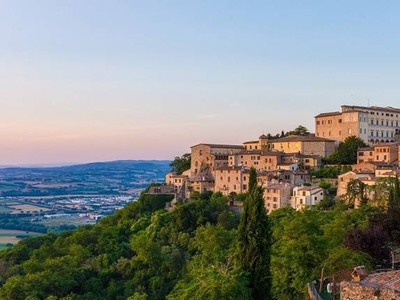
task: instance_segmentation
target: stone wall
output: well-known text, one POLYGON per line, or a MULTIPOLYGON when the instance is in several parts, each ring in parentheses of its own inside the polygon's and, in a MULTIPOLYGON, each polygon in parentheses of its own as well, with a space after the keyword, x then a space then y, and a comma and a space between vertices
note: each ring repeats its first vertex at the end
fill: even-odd
POLYGON ((341 300, 400 300, 400 296, 399 292, 393 291, 390 289, 385 289, 379 288, 373 285, 365 285, 358 283, 344 281, 340 283, 340 288, 341 300))

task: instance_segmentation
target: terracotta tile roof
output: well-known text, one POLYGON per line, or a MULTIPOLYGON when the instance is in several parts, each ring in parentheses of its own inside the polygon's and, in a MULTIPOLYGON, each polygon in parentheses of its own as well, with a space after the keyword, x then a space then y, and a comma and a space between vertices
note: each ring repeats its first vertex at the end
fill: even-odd
POLYGON ((396 113, 400 113, 400 108, 396 108, 388 106, 387 107, 371 106, 364 106, 346 105, 341 105, 343 111, 343 108, 347 108, 353 110, 367 110, 382 111, 396 113))
POLYGON ((275 151, 271 151, 255 150, 244 150, 246 151, 242 151, 235 154, 240 155, 252 155, 269 156, 281 156, 282 154, 282 152, 275 151))
POLYGON ((400 270, 395 270, 386 272, 378 273, 374 273, 369 275, 360 283, 364 284, 375 284, 383 288, 388 288, 393 290, 400 291, 400 270))
POLYGON ((276 139, 271 141, 272 143, 289 142, 332 142, 336 142, 335 140, 319 137, 310 134, 310 135, 303 136, 299 135, 292 135, 276 139))
POLYGON ((192 148, 201 145, 210 146, 208 147, 215 148, 226 148, 239 149, 243 149, 245 148, 241 145, 236 145, 220 144, 216 144, 204 143, 200 143, 190 147, 192 148))
POLYGON ((340 115, 342 113, 338 111, 334 111, 336 112, 331 112, 321 113, 316 116, 315 117, 315 118, 320 117, 332 116, 336 115, 340 115))

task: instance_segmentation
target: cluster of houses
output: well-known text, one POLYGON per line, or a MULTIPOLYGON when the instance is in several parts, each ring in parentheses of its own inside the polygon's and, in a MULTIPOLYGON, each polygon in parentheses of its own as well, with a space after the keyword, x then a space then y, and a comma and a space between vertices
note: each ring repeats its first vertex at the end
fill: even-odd
POLYGON ((315 117, 315 126, 316 134, 300 135, 292 135, 276 139, 270 139, 262 134, 257 140, 247 141, 238 145, 229 145, 201 143, 191 147, 191 168, 180 175, 172 172, 165 174, 166 189, 176 195, 176 200, 182 200, 189 199, 193 192, 218 191, 229 197, 248 190, 249 171, 252 166, 257 170, 257 180, 264 188, 265 207, 268 213, 279 208, 290 206, 298 210, 317 204, 325 197, 324 189, 313 183, 309 171, 321 167, 323 157, 327 157, 334 152, 339 142, 343 141, 349 136, 357 136, 364 140, 371 147, 358 149, 358 160, 350 172, 340 175, 335 184, 337 184, 337 196, 345 195, 348 182, 353 179, 359 179, 372 186, 376 179, 383 176, 392 176, 398 173, 400 152, 399 142, 400 120, 400 109, 373 106, 365 107, 342 105, 342 112, 322 113, 315 117))

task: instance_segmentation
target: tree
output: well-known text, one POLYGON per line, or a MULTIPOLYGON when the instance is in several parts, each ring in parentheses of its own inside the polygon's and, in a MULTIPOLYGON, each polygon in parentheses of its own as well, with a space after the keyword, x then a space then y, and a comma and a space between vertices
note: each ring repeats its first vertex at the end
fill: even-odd
POLYGON ((358 228, 354 228, 346 233, 344 240, 344 245, 348 248, 354 250, 363 252, 369 254, 376 264, 383 264, 388 262, 390 255, 390 250, 388 246, 389 238, 388 234, 382 227, 378 225, 379 226, 370 226, 365 229, 358 228))
POLYGON ((296 135, 301 135, 303 136, 308 135, 310 134, 308 130, 305 126, 299 125, 294 129, 294 130, 289 133, 296 135))
POLYGON ((249 189, 244 205, 238 229, 238 247, 237 262, 242 269, 249 274, 250 287, 252 291, 252 295, 253 299, 271 299, 271 273, 270 268, 271 252, 271 234, 269 220, 264 206, 263 193, 263 188, 257 185, 257 174, 255 168, 250 168, 249 189))
POLYGON ((187 154, 183 154, 180 158, 179 156, 175 157, 173 161, 170 164, 171 169, 172 167, 172 171, 176 172, 178 175, 191 168, 191 154, 189 153, 185 153, 187 154))
POLYGON ((325 161, 331 164, 355 164, 357 161, 357 149, 361 147, 366 147, 368 146, 363 140, 358 137, 354 136, 350 136, 345 139, 344 142, 341 142, 338 147, 325 161))
POLYGON ((366 185, 367 184, 363 183, 360 179, 352 179, 347 185, 347 191, 344 197, 347 203, 351 205, 363 205, 367 203, 368 199, 366 185))

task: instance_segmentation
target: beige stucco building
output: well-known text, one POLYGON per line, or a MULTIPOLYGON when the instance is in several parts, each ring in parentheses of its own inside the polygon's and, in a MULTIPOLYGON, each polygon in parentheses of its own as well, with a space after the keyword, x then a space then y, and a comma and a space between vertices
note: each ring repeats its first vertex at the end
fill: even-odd
POLYGON ((236 153, 241 151, 245 148, 241 145, 233 145, 211 144, 202 143, 191 147, 191 164, 190 175, 191 177, 198 176, 202 176, 209 177, 213 178, 213 169, 216 168, 226 166, 228 165, 228 155, 236 153))
POLYGON ((323 189, 319 187, 313 186, 304 186, 300 187, 295 187, 293 190, 293 194, 291 204, 294 209, 299 210, 305 209, 305 208, 313 206, 317 204, 324 199, 325 194, 323 189))
POLYGON ((233 192, 238 193, 242 193, 247 191, 248 187, 248 171, 238 166, 224 166, 226 167, 221 167, 215 170, 215 191, 220 191, 226 196, 233 192))
POLYGON ((252 150, 269 150, 269 147, 268 140, 267 136, 263 134, 263 135, 260 136, 258 140, 252 141, 247 141, 243 143, 243 147, 247 150, 251 151, 252 150))
POLYGON ((253 167, 257 170, 277 170, 278 166, 282 159, 282 154, 276 151, 256 150, 243 150, 245 151, 238 152, 234 154, 229 155, 228 162, 228 166, 241 166, 249 168, 253 167))
POLYGON ((270 141, 272 149, 283 152, 288 153, 299 153, 305 155, 315 155, 319 156, 324 157, 328 156, 334 152, 335 148, 335 140, 319 137, 312 135, 301 136, 299 135, 292 135, 276 139, 270 141))
POLYGON ((343 141, 350 136, 356 136, 362 139, 365 143, 370 144, 389 142, 394 142, 400 131, 400 109, 391 107, 364 106, 342 105, 341 111, 322 113, 315 117, 315 132, 316 136, 332 139, 339 141, 343 141))
POLYGON ((370 147, 362 148, 358 149, 357 154, 357 163, 368 162, 380 162, 390 164, 394 164, 398 165, 399 151, 399 143, 397 142, 390 143, 376 144, 370 147))
POLYGON ((290 206, 290 201, 292 189, 292 185, 286 182, 270 181, 272 182, 267 182, 264 186, 264 203, 267 213, 269 213, 277 209, 285 207, 290 206))
POLYGON ((170 172, 165 176, 166 183, 174 185, 177 194, 184 199, 189 199, 193 192, 218 191, 227 196, 233 193, 243 193, 248 191, 249 170, 253 167, 257 170, 257 182, 261 187, 273 183, 278 185, 274 189, 268 188, 264 195, 265 205, 268 211, 290 205, 291 188, 295 185, 299 185, 311 182, 310 175, 304 170, 318 167, 321 163, 321 155, 325 156, 330 154, 334 149, 334 141, 313 136, 293 136, 277 140, 268 140, 267 136, 261 135, 257 140, 245 142, 241 145, 232 145, 201 143, 191 147, 191 169, 180 176, 170 172), (282 144, 284 139, 285 145, 290 144, 291 153, 286 153, 280 149, 273 149, 274 145, 282 144))

